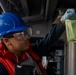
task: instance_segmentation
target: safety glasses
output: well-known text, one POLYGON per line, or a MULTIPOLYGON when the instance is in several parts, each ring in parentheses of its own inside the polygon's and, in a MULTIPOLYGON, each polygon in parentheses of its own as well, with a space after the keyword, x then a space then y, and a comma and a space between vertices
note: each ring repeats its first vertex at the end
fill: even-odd
POLYGON ((15 39, 20 41, 21 40, 25 40, 32 35, 32 30, 33 29, 29 28, 28 29, 20 32, 14 33, 12 35, 4 36, 7 38, 15 38, 15 39))

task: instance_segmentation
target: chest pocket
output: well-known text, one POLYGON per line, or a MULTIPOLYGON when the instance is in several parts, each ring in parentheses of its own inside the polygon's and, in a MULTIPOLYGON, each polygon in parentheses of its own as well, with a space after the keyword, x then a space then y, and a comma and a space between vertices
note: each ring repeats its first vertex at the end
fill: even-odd
POLYGON ((29 58, 25 60, 22 62, 16 64, 15 67, 15 75, 40 75, 42 74, 37 74, 34 61, 33 61, 31 57, 29 57, 29 58))
POLYGON ((16 69, 15 70, 15 75, 33 75, 33 71, 34 67, 33 66, 23 65, 24 66, 17 65, 16 69))

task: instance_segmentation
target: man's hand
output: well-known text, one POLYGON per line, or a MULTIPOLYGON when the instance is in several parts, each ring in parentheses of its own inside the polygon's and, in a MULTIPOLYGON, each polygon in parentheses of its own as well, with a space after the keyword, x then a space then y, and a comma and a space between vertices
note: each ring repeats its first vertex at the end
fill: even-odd
POLYGON ((69 19, 74 16, 75 16, 75 9, 67 9, 63 16, 62 15, 61 20, 66 21, 64 20, 69 19))

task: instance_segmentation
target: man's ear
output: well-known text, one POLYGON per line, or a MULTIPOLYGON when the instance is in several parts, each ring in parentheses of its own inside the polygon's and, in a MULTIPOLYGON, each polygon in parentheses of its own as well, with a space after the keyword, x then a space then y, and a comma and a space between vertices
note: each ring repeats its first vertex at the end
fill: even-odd
POLYGON ((8 38, 3 38, 3 42, 7 45, 11 44, 10 43, 8 38))

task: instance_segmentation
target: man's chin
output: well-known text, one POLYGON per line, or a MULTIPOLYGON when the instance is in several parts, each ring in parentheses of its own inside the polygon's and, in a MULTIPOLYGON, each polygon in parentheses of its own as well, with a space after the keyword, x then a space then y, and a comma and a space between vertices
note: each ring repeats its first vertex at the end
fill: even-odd
POLYGON ((26 46, 25 49, 25 51, 28 51, 30 47, 28 46, 26 46))

